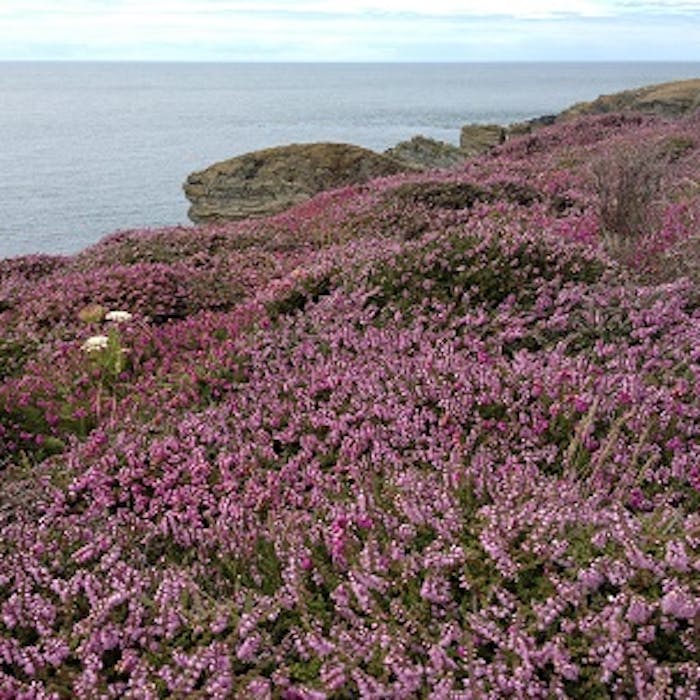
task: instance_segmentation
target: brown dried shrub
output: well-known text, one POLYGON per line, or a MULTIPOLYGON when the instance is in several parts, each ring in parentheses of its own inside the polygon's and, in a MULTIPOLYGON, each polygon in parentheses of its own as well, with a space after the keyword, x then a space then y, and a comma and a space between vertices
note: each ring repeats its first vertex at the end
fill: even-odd
POLYGON ((604 239, 608 253, 624 262, 629 262, 632 258, 640 240, 658 229, 660 221, 657 205, 660 196, 667 159, 662 151, 656 146, 647 147, 635 145, 624 145, 598 160, 592 166, 595 185, 598 196, 599 215, 604 239))

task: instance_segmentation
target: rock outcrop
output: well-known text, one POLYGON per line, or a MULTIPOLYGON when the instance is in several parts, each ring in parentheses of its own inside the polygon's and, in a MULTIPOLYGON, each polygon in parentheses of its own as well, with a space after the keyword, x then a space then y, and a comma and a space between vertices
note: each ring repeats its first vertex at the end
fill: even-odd
POLYGON ((374 178, 398 173, 411 169, 406 163, 355 145, 336 143, 309 143, 275 147, 242 155, 213 165, 190 175, 184 185, 185 194, 192 204, 187 215, 195 222, 229 221, 268 215, 280 212, 311 197, 321 191, 364 182, 374 178))
POLYGON ((464 153, 466 157, 472 157, 487 152, 493 147, 503 143, 506 137, 506 128, 497 124, 467 124, 462 127, 460 135, 460 148, 464 153))
POLYGON ((545 115, 534 118, 521 122, 510 124, 506 129, 506 140, 528 134, 544 126, 549 126, 555 123, 557 119, 557 115, 545 115))
POLYGON ((652 113, 670 117, 678 117, 700 108, 700 78, 659 84, 625 91, 608 95, 603 95, 592 101, 576 104, 564 111, 557 117, 557 121, 565 120, 584 115, 623 111, 636 111, 652 113))
POLYGON ((462 163, 468 158, 468 154, 459 147, 437 140, 418 135, 409 140, 401 142, 395 146, 385 151, 384 154, 396 160, 406 163, 409 167, 419 169, 431 169, 450 168, 462 163))
POLYGON ((700 109, 700 79, 691 79, 653 85, 600 96, 594 100, 578 103, 555 115, 549 114, 506 126, 466 124, 462 129, 461 146, 471 155, 477 155, 486 151, 505 140, 528 134, 557 122, 565 121, 586 115, 631 111, 650 113, 668 117, 678 117, 700 109))

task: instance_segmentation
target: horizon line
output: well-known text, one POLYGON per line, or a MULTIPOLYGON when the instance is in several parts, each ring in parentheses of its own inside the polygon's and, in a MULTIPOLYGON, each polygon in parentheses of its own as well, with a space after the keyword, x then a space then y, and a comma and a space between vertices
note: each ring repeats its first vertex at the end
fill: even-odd
POLYGON ((73 58, 51 57, 19 58, 0 58, 0 63, 111 63, 196 64, 240 64, 263 65, 297 64, 302 65, 399 65, 404 64, 413 65, 428 64, 447 65, 480 64, 599 64, 700 64, 700 58, 686 59, 607 59, 586 58, 576 59, 507 59, 419 60, 412 59, 380 60, 274 60, 216 59, 120 58, 73 58))

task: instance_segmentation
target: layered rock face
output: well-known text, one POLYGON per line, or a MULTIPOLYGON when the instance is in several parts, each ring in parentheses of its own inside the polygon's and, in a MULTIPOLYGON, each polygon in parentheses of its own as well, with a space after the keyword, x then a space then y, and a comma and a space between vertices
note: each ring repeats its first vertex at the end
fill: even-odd
POLYGON ((192 204, 187 215, 195 222, 209 222, 223 220, 235 220, 278 213, 322 191, 364 182, 377 177, 395 174, 407 170, 407 165, 392 158, 358 146, 334 143, 313 143, 282 146, 249 153, 221 162, 189 175, 184 185, 185 194, 192 204))
POLYGON ((700 108, 700 78, 659 84, 621 92, 610 95, 603 95, 592 101, 579 103, 561 113, 557 119, 562 120, 569 119, 588 114, 596 114, 629 110, 653 113, 671 117, 677 117, 700 108))
POLYGON ((408 166, 419 169, 432 169, 453 167, 465 161, 468 155, 465 151, 456 146, 437 140, 418 135, 409 140, 400 143, 384 152, 384 154, 404 163, 408 166))

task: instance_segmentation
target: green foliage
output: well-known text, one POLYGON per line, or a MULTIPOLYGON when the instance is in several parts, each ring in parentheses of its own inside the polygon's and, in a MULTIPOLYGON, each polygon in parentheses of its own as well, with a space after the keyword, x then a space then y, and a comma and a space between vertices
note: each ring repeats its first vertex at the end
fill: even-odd
POLYGON ((145 545, 142 550, 146 563, 150 566, 173 564, 180 565, 190 563, 196 558, 194 553, 188 548, 175 541, 166 535, 159 535, 152 536, 145 545))
POLYGON ((648 569, 639 569, 633 576, 628 583, 630 589, 636 593, 642 595, 649 600, 660 600, 662 593, 662 589, 661 582, 658 576, 648 569))
POLYGON ((596 666, 584 665, 581 669, 578 677, 574 680, 565 680, 564 687, 568 697, 577 700, 608 700, 611 696, 606 686, 600 679, 600 668, 596 666))
POLYGON ((375 678, 380 679, 387 675, 384 662, 386 654, 382 649, 375 649, 371 658, 366 664, 366 669, 369 674, 375 678))
POLYGON ((695 139, 687 135, 677 135, 668 138, 662 142, 660 147, 661 153, 672 161, 681 158, 696 147, 695 139))
POLYGON ((417 530, 413 543, 413 545, 418 551, 422 551, 437 538, 437 534, 433 527, 427 526, 420 526, 417 530))
POLYGON ((224 393, 234 386, 245 383, 248 379, 248 375, 250 367, 250 357, 243 355, 230 355, 225 363, 215 367, 209 367, 195 366, 194 371, 196 378, 196 387, 203 406, 220 403, 224 393))
POLYGON ((20 375, 27 361, 36 350, 36 343, 26 339, 22 340, 13 340, 5 338, 0 338, 0 382, 6 378, 20 375))
POLYGON ((128 356, 122 345, 121 335, 117 329, 111 329, 108 333, 106 347, 94 350, 88 352, 88 360, 100 373, 100 379, 104 384, 113 386, 119 382, 122 374, 128 367, 128 356))
POLYGON ((591 540, 594 530, 592 526, 584 527, 571 525, 565 530, 565 535, 569 543, 567 550, 567 555, 573 559, 574 565, 576 570, 586 568, 594 559, 600 555, 600 551, 593 545, 591 540))
POLYGON ((324 275, 317 278, 311 277, 304 279, 300 286, 295 287, 286 294, 266 304, 266 309, 271 318, 275 320, 282 316, 290 315, 300 311, 303 311, 308 303, 318 301, 321 297, 329 294, 332 290, 332 284, 331 275, 324 275))
POLYGON ((295 681, 301 683, 311 683, 319 678, 322 660, 318 658, 311 658, 313 659, 291 663, 289 667, 290 678, 295 681))
POLYGON ((476 409, 480 416, 485 420, 502 420, 506 418, 508 413, 507 407, 503 403, 494 402, 490 403, 477 405, 476 409))
POLYGON ((546 571, 542 561, 537 559, 534 555, 528 554, 524 561, 520 562, 521 567, 516 577, 505 582, 504 587, 523 601, 543 601, 555 593, 555 589, 550 578, 550 573, 546 571))
POLYGON ((300 612, 296 609, 284 609, 272 620, 267 620, 262 626, 265 631, 269 634, 269 637, 274 646, 280 645, 291 633, 296 632, 303 627, 302 618, 300 612))
POLYGON ((310 621, 314 621, 321 626, 325 633, 329 631, 335 618, 335 606, 331 596, 332 590, 331 586, 325 583, 318 585, 314 580, 308 580, 306 587, 306 595, 304 602, 310 621))
POLYGON ((234 589, 241 587, 260 592, 266 595, 273 595, 283 583, 282 576, 282 567, 271 540, 259 536, 256 540, 249 555, 230 555, 217 558, 216 567, 223 580, 234 589))
MULTIPOLYGON (((96 424, 93 416, 85 418, 75 418, 73 408, 67 404, 61 407, 56 427, 49 425, 45 411, 36 404, 16 405, 9 407, 0 398, 0 424, 5 430, 7 435, 17 436, 20 445, 14 454, 14 460, 23 456, 35 464, 53 455, 60 454, 65 449, 67 436, 84 438, 96 424), (20 436, 29 436, 30 440, 26 439, 19 441, 20 436)), ((13 454, 0 455, 0 468, 13 458, 13 454)))
POLYGON ((256 543, 254 554, 252 559, 259 574, 262 580, 259 587, 262 592, 268 595, 274 594, 283 583, 281 572, 281 564, 276 554, 273 542, 262 537, 259 537, 256 543))
POLYGON ((659 626, 656 630, 655 636, 652 641, 645 645, 647 652, 660 663, 679 664, 691 662, 697 658, 695 654, 691 652, 683 642, 681 636, 681 631, 677 629, 669 629, 659 626))

